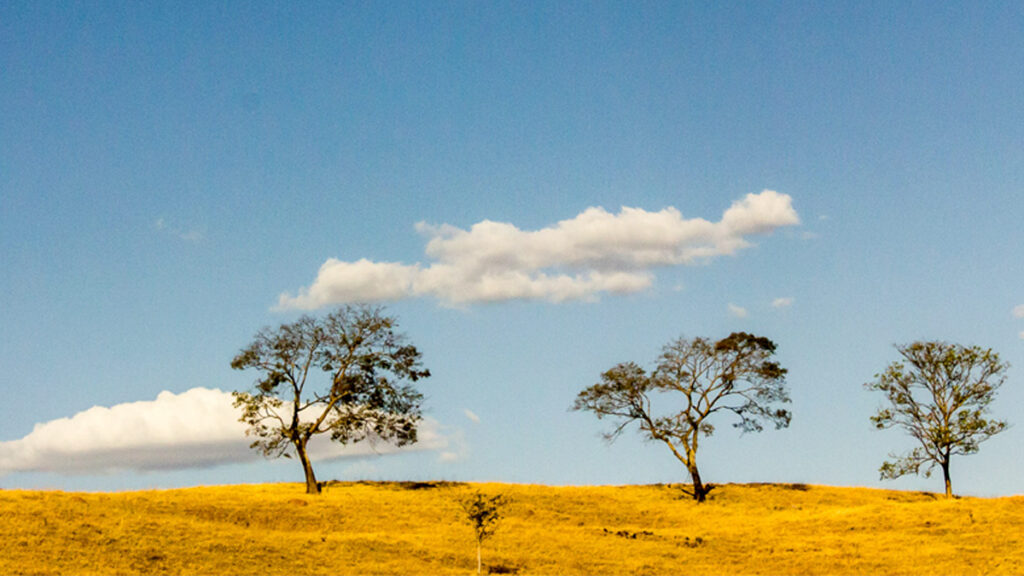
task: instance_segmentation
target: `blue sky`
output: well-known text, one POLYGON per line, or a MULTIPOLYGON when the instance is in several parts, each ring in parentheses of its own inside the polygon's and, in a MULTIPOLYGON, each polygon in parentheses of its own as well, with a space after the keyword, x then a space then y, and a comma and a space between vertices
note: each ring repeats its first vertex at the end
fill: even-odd
POLYGON ((1021 494, 1024 348, 1024 238, 1024 9, 1014 3, 643 3, 358 3, 314 5, 6 2, 0 9, 0 327, 0 377, 5 417, 0 422, 1 486, 101 490, 302 479, 297 463, 261 461, 202 441, 213 422, 231 432, 213 390, 245 389, 257 375, 232 371, 228 363, 259 329, 296 319, 304 306, 319 314, 344 297, 382 297, 435 375, 423 383, 430 433, 419 450, 398 454, 347 454, 318 463, 320 478, 485 480, 561 484, 683 482, 687 473, 668 451, 629 433, 610 446, 598 437, 605 424, 569 409, 576 394, 617 362, 653 363, 662 345, 681 335, 718 338, 743 329, 775 340, 793 399, 791 428, 741 436, 723 421, 701 454, 702 476, 710 482, 784 481, 939 490, 941 480, 911 478, 881 483, 876 470, 888 453, 911 447, 901 432, 872 430, 868 419, 880 402, 861 386, 897 357, 893 344, 931 338, 992 347, 1013 365, 993 412, 1017 425, 953 464, 954 490, 978 495, 1021 494), (640 263, 635 253, 614 254, 620 235, 644 231, 682 251, 659 233, 661 223, 710 250, 703 258, 660 257, 640 263), (576 234, 596 234, 605 251, 591 258, 556 248, 576 234), (743 214, 748 227, 724 224, 726 210, 761 200, 743 214), (325 296, 294 302, 319 280, 325 296))

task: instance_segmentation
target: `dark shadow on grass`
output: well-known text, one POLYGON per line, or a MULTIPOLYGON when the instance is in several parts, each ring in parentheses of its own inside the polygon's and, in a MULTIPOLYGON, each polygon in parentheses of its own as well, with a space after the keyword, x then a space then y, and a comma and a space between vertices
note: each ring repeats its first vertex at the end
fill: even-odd
POLYGON ((327 487, 350 485, 359 485, 398 490, 422 490, 447 489, 465 486, 465 482, 435 481, 377 481, 363 480, 347 482, 343 481, 333 480, 325 483, 327 487))
MULTIPOLYGON (((806 492, 811 490, 811 486, 804 483, 782 483, 760 482, 751 482, 744 485, 751 487, 775 487, 780 489, 806 492)), ((741 484, 738 486, 742 486, 745 484, 741 484)))

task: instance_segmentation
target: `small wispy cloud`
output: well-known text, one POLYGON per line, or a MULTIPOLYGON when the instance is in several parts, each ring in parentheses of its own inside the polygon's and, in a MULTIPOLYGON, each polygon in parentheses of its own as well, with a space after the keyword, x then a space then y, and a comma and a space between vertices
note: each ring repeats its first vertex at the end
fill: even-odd
POLYGON ((204 239, 204 235, 200 230, 194 229, 186 229, 170 224, 163 218, 158 218, 153 225, 155 229, 162 232, 176 237, 187 242, 198 243, 204 239))
MULTIPOLYGON (((799 233, 798 237, 802 240, 808 241, 815 240, 821 237, 819 233, 812 230, 804 230, 799 233)), ((829 221, 830 217, 827 215, 821 214, 817 216, 817 222, 822 223, 829 221)))
POLYGON ((469 420, 476 424, 480 424, 480 417, 469 409, 465 409, 464 414, 469 420))
POLYGON ((777 309, 791 307, 794 301, 793 297, 780 297, 773 300, 771 304, 772 307, 777 309))
MULTIPOLYGON (((155 400, 125 403, 107 407, 97 406, 71 416, 37 424, 29 435, 17 440, 0 442, 0 474, 21 471, 43 471, 63 473, 91 473, 121 470, 185 469, 257 460, 263 457, 249 446, 252 440, 245 435, 246 425, 238 421, 239 412, 230 393, 215 389, 194 388, 183 393, 161 392, 155 400)), ((318 460, 367 456, 415 450, 444 450, 448 445, 437 421, 426 419, 420 423, 418 443, 401 448, 382 442, 374 444, 364 442, 343 446, 322 436, 314 437, 309 446, 310 458, 318 460)))
POLYGON ((191 230, 179 234, 179 238, 186 241, 191 242, 198 242, 203 241, 204 237, 203 233, 197 230, 191 230))
POLYGON ((730 315, 736 318, 744 318, 748 317, 748 311, 747 309, 729 302, 728 306, 728 310, 730 315))
POLYGON ((1024 318, 1024 303, 1013 308, 1012 313, 1015 318, 1024 318))
POLYGON ((340 303, 395 300, 430 296, 448 305, 517 300, 545 300, 553 302, 596 299, 601 293, 626 294, 650 289, 656 268, 704 263, 752 246, 748 236, 769 234, 778 228, 800 224, 790 196, 767 190, 733 203, 716 223, 700 218, 684 219, 680 211, 672 207, 655 212, 624 206, 616 215, 599 207, 589 208, 572 218, 538 230, 522 230, 510 223, 483 220, 466 229, 445 224, 436 226, 420 222, 415 228, 427 238, 425 252, 430 260, 427 264, 415 263, 325 260, 312 284, 294 294, 281 294, 276 308, 309 310, 340 303))
MULTIPOLYGON (((453 427, 443 427, 443 436, 445 443, 444 449, 438 451, 437 462, 447 464, 466 461, 471 455, 470 443, 466 437, 466 430, 460 426, 453 427)), ((463 410, 466 417, 475 423, 478 422, 469 415, 477 416, 469 410, 463 410)))

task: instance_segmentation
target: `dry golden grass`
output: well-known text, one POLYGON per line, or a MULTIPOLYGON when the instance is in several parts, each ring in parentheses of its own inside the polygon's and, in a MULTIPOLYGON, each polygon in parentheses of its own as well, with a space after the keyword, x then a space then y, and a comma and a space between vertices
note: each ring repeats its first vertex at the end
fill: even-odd
POLYGON ((494 484, 332 483, 321 497, 306 497, 300 484, 226 486, 125 493, 74 493, 0 490, 0 574, 466 574, 475 573, 475 541, 456 499, 472 490, 509 495, 513 501, 496 536, 484 545, 484 565, 495 571, 546 574, 1024 574, 1024 497, 950 500, 923 493, 797 485, 725 485, 713 491, 709 502, 697 506, 671 486, 569 487, 494 484))

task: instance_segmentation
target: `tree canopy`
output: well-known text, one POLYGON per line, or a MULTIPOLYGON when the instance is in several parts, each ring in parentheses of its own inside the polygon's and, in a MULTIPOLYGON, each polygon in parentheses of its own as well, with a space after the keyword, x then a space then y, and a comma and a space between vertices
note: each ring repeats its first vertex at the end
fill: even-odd
POLYGON ((465 515, 466 520, 470 523, 474 531, 477 545, 477 574, 480 574, 482 569, 481 554, 482 542, 494 535, 503 516, 503 510, 510 502, 509 498, 501 494, 493 496, 488 496, 478 491, 471 494, 460 499, 459 503, 465 515))
POLYGON ((902 455, 890 454, 890 459, 880 467, 881 479, 894 479, 907 474, 922 474, 928 478, 936 465, 943 470, 946 497, 952 496, 950 461, 953 456, 973 454, 979 450, 979 444, 1007 428, 1007 422, 988 418, 988 414, 996 393, 1003 384, 1008 366, 991 349, 932 341, 895 346, 904 360, 894 362, 864 386, 869 390, 883 392, 887 402, 870 420, 879 429, 900 427, 919 443, 916 448, 902 455))
POLYGON ((650 374, 635 362, 620 363, 601 375, 601 381, 581 391, 576 399, 572 409, 591 411, 600 419, 607 417, 617 420, 617 425, 603 436, 613 442, 630 424, 637 423, 641 433, 646 439, 663 443, 688 470, 693 484, 692 497, 703 502, 713 486, 703 484, 697 463, 697 455, 701 436, 710 436, 716 430, 711 418, 719 413, 731 413, 735 419, 733 425, 744 432, 761 431, 765 423, 772 423, 777 429, 789 426, 791 413, 778 405, 791 402, 785 384, 786 370, 771 359, 776 349, 776 344, 767 338, 739 332, 718 341, 702 338, 679 338, 664 346, 655 368, 650 374), (677 410, 664 410, 663 405, 682 406, 677 410))
POLYGON ((322 434, 343 445, 364 441, 384 441, 400 446, 416 442, 422 397, 412 384, 431 374, 421 365, 421 353, 396 331, 396 320, 378 308, 365 306, 345 306, 321 318, 306 316, 273 329, 266 328, 258 332, 251 343, 237 354, 231 363, 232 369, 256 369, 260 374, 250 391, 234 391, 235 405, 243 411, 240 420, 250 426, 246 433, 255 438, 251 446, 269 457, 296 456, 303 465, 308 493, 320 493, 309 456, 308 445, 311 438, 322 434))

